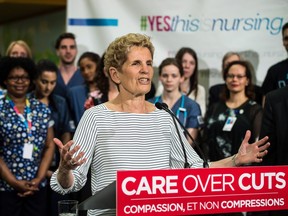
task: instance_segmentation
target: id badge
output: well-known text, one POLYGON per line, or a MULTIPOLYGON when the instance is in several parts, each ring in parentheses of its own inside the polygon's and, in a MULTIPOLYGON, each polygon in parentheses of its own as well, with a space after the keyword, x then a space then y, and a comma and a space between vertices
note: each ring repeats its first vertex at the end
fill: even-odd
POLYGON ((222 130, 225 131, 231 131, 237 119, 237 117, 228 117, 222 130))
POLYGON ((23 158, 26 159, 32 159, 33 149, 33 144, 29 143, 25 143, 24 145, 23 154, 23 158))

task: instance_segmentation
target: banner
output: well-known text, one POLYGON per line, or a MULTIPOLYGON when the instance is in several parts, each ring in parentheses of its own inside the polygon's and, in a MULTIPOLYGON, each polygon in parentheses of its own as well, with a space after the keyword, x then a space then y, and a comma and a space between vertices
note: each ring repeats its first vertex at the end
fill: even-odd
POLYGON ((279 61, 286 58, 287 54, 282 44, 282 36, 281 29, 284 23, 288 21, 288 0, 282 0, 211 0, 99 0, 68 0, 67 15, 67 31, 75 33, 79 47, 79 55, 85 51, 93 51, 101 55, 111 41, 118 37, 131 32, 144 34, 151 36, 155 49, 154 64, 156 68, 165 57, 173 57, 178 50, 184 46, 193 48, 198 53, 200 74, 199 75, 200 83, 207 87, 222 82, 221 69, 221 61, 224 54, 229 51, 235 51, 239 52, 252 63, 256 72, 257 83, 261 84, 269 67, 279 61))
POLYGON ((160 215, 184 215, 207 214, 238 212, 275 210, 288 209, 288 197, 287 193, 288 185, 288 166, 252 167, 227 168, 215 168, 159 170, 133 171, 117 171, 117 215, 151 215, 155 216, 160 215))

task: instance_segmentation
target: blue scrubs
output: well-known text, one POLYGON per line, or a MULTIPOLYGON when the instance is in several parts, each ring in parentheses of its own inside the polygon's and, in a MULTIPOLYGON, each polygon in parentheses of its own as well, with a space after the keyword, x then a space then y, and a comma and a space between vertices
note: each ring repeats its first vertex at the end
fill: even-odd
MULTIPOLYGON (((201 127, 202 121, 201 112, 199 104, 185 95, 182 95, 173 106, 171 110, 178 118, 185 127, 186 129, 189 128, 197 128, 201 127)), ((155 97, 150 100, 149 101, 153 103, 160 102, 162 102, 162 96, 157 96, 159 97, 155 97)))
POLYGON ((60 75, 60 71, 57 72, 57 82, 56 86, 54 90, 54 93, 61 96, 65 98, 67 98, 67 93, 68 89, 72 88, 72 87, 84 84, 84 80, 79 69, 76 70, 76 71, 67 84, 67 85, 65 84, 61 74, 60 75))

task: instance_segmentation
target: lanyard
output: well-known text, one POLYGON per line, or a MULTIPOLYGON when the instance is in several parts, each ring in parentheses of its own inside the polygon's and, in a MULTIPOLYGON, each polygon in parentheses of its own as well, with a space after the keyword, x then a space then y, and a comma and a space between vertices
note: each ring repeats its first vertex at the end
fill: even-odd
POLYGON ((183 125, 187 126, 186 125, 187 113, 186 107, 185 109, 184 104, 185 99, 183 94, 181 97, 181 104, 179 108, 177 110, 176 115, 179 120, 180 118, 179 119, 180 115, 180 112, 183 112, 184 116, 183 125))
MULTIPOLYGON (((183 112, 184 118, 182 123, 186 126, 187 112, 186 108, 184 106, 185 98, 183 94, 182 94, 181 98, 181 102, 180 107, 179 106, 176 112, 176 115, 179 120, 180 120, 180 112, 183 112)), ((157 98, 156 96, 155 103, 159 101, 161 97, 162 96, 158 96, 157 98)))
POLYGON ((16 113, 20 119, 24 124, 27 129, 28 135, 28 137, 32 137, 32 131, 31 133, 32 124, 32 113, 30 107, 30 103, 28 99, 26 97, 26 104, 25 109, 27 117, 26 119, 24 116, 18 109, 15 105, 11 98, 7 95, 6 94, 6 98, 9 102, 11 106, 16 113))

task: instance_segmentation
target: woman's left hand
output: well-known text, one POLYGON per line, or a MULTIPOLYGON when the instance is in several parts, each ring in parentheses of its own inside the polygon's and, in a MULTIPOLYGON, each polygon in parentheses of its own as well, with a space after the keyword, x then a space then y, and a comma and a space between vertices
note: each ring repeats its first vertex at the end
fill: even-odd
POLYGON ((262 162, 263 158, 268 152, 267 148, 271 145, 268 141, 268 137, 267 136, 251 144, 248 143, 249 140, 251 136, 251 131, 247 130, 249 131, 246 131, 245 137, 241 144, 241 145, 235 158, 235 164, 238 166, 253 163, 258 163, 262 162))

